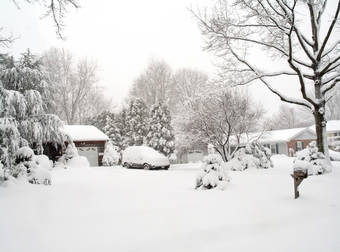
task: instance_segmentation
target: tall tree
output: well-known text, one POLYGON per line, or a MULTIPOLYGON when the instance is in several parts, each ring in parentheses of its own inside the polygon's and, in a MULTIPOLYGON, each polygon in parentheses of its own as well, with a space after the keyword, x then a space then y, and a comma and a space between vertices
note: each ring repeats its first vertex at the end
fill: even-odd
POLYGON ((264 128, 269 130, 270 129, 285 129, 303 127, 311 126, 313 123, 314 119, 311 113, 307 110, 302 107, 298 106, 292 106, 285 103, 281 105, 280 106, 278 110, 278 111, 273 117, 271 121, 268 126, 268 121, 264 128))
POLYGON ((339 70, 340 62, 340 57, 337 49, 340 44, 336 31, 336 25, 339 21, 340 1, 333 2, 325 0, 277 0, 273 1, 253 0, 238 0, 232 1, 218 0, 215 6, 209 10, 193 12, 197 19, 202 33, 206 39, 207 45, 206 49, 214 51, 227 63, 225 68, 236 77, 237 84, 246 84, 255 81, 260 81, 272 92, 278 96, 282 101, 303 106, 313 112, 316 128, 318 150, 329 156, 327 146, 325 108, 327 95, 340 80, 339 70), (271 78, 279 76, 291 76, 296 78, 294 83, 300 88, 300 98, 291 97, 274 87, 275 80, 271 78), (268 69, 262 69, 259 61, 253 58, 254 52, 266 51, 270 57, 265 57, 262 52, 262 58, 275 63, 280 62, 282 67, 279 71, 268 69), (313 90, 312 94, 307 93, 309 86, 313 90))
MULTIPOLYGON (((26 89, 25 85, 23 86, 15 84, 21 84, 21 80, 27 76, 28 71, 33 79, 39 79, 40 73, 20 64, 15 62, 15 74, 9 79, 5 77, 6 86, 3 85, 0 78, 0 154, 1 158, 0 162, 4 165, 7 172, 5 176, 10 175, 15 153, 20 147, 29 145, 30 147, 36 149, 37 154, 41 154, 42 148, 37 148, 47 142, 64 144, 64 135, 60 130, 62 123, 60 119, 55 115, 46 113, 44 103, 39 91, 31 89, 26 89), (39 76, 34 77, 35 74, 39 76)), ((8 77, 8 74, 2 74, 8 69, 0 70, 0 76, 8 77)))
POLYGON ((42 60, 44 68, 48 76, 49 89, 51 94, 50 98, 55 106, 50 111, 58 115, 69 124, 84 123, 86 119, 98 114, 104 109, 106 110, 110 107, 110 103, 104 96, 102 91, 97 85, 97 67, 95 63, 86 59, 79 60, 75 62, 73 55, 69 52, 63 49, 52 48, 43 55, 42 60))
POLYGON ((152 60, 149 64, 146 69, 134 82, 131 90, 130 91, 130 96, 143 99, 147 106, 151 106, 158 102, 168 103, 170 89, 172 88, 172 71, 169 65, 163 61, 158 61, 152 60))
POLYGON ((340 85, 338 85, 334 88, 333 92, 328 95, 328 101, 326 105, 326 116, 328 120, 340 120, 340 85))
POLYGON ((171 119, 170 112, 166 106, 160 103, 156 103, 158 104, 153 105, 150 111, 150 118, 148 130, 148 133, 146 137, 146 141, 149 146, 169 157, 173 154, 175 149, 175 145, 174 141, 175 139, 172 126, 171 125, 171 119))
POLYGON ((141 145, 145 142, 145 138, 147 134, 147 127, 149 119, 147 108, 143 100, 138 98, 130 101, 129 107, 126 114, 127 129, 126 136, 128 137, 129 141, 129 145, 141 145))

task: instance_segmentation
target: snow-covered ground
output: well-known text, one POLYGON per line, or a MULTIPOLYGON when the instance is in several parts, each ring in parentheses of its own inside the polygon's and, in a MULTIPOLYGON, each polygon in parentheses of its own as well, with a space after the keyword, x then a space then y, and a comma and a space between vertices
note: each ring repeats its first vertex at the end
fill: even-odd
POLYGON ((128 170, 120 167, 110 167, 59 169, 52 172, 52 186, 21 184, 0 188, 0 251, 5 252, 62 252, 78 252, 161 251, 181 252, 192 251, 295 251, 299 252, 324 251, 340 251, 340 162, 334 162, 334 168, 331 174, 309 177, 301 185, 300 191, 301 197, 295 201, 293 197, 293 181, 290 176, 293 159, 278 156, 273 158, 275 167, 267 170, 248 170, 241 172, 230 172, 232 180, 225 191, 215 190, 194 190, 195 182, 198 166, 194 164, 172 166, 169 171, 128 170))

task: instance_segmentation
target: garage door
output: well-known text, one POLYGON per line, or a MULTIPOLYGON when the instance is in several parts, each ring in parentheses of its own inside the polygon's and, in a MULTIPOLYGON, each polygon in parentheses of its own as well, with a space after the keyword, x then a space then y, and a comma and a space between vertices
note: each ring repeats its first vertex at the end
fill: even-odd
POLYGON ((90 166, 98 166, 98 154, 97 147, 78 147, 78 154, 81 156, 85 156, 88 160, 90 164, 90 166))

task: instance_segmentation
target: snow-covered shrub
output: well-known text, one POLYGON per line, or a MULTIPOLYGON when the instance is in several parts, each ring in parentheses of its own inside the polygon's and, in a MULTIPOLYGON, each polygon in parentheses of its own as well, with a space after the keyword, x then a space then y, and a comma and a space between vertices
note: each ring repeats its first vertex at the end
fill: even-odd
POLYGON ((105 146, 105 149, 103 158, 102 162, 103 166, 110 166, 117 165, 119 161, 120 156, 117 150, 119 149, 115 146, 113 146, 111 142, 107 142, 105 146))
POLYGON ((240 149, 234 154, 234 158, 230 160, 230 161, 226 163, 226 167, 232 170, 238 171, 242 171, 249 168, 266 169, 267 169, 274 166, 271 160, 271 153, 269 149, 255 141, 246 145, 246 147, 240 149))
POLYGON ((51 185, 51 176, 48 170, 51 166, 51 162, 48 157, 43 155, 35 156, 33 150, 27 146, 21 148, 16 152, 15 159, 15 163, 11 171, 11 175, 16 178, 22 177, 23 178, 27 178, 28 181, 33 184, 40 184, 51 185))
POLYGON ((293 169, 297 170, 298 169, 304 168, 308 170, 308 175, 315 175, 322 174, 327 171, 331 170, 330 166, 326 160, 324 154, 320 152, 318 152, 318 149, 315 141, 313 141, 304 149, 296 153, 296 158, 294 161, 293 169))
POLYGON ((11 175, 16 178, 21 177, 27 177, 32 171, 34 169, 38 166, 37 165, 34 160, 34 153, 32 149, 26 146, 27 147, 22 147, 16 152, 15 157, 15 164, 11 172, 11 175))
POLYGON ((214 152, 211 148, 214 148, 210 146, 209 144, 208 149, 209 154, 204 158, 201 171, 198 175, 196 179, 196 189, 207 189, 218 188, 222 190, 225 189, 226 183, 230 181, 230 179, 226 170, 223 164, 224 163, 220 155, 215 153, 214 152))

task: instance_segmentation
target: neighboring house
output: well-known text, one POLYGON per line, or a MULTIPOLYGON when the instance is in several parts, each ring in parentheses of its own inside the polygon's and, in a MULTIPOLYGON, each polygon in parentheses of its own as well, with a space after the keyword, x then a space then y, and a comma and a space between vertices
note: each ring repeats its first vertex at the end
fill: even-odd
MULTIPOLYGON (((326 128, 328 144, 330 148, 335 149, 337 146, 340 147, 340 120, 331 120, 327 122, 326 128)), ((315 125, 310 126, 310 130, 311 128, 315 133, 315 125)))
POLYGON ((178 156, 178 160, 176 160, 180 163, 194 163, 201 162, 206 154, 201 150, 187 150, 183 152, 178 156))
POLYGON ((88 160, 91 166, 101 166, 106 142, 109 140, 108 136, 104 134, 104 133, 94 126, 90 125, 65 125, 63 128, 64 133, 69 136, 74 143, 77 149, 80 156, 85 156, 88 160))
POLYGON ((246 144, 255 140, 267 147, 271 150, 272 154, 284 154, 288 156, 293 156, 296 152, 301 150, 305 148, 310 142, 316 140, 316 136, 313 130, 306 128, 295 128, 291 129, 276 130, 261 132, 254 133, 244 134, 240 137, 239 144, 233 144, 234 148, 238 146, 238 147, 242 147, 246 145, 246 144))

